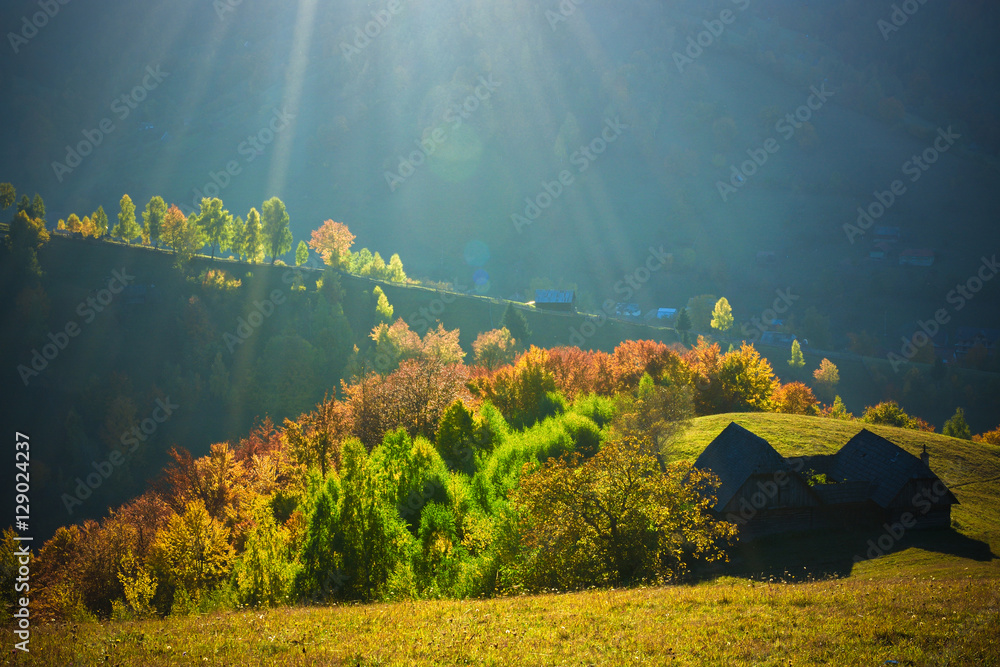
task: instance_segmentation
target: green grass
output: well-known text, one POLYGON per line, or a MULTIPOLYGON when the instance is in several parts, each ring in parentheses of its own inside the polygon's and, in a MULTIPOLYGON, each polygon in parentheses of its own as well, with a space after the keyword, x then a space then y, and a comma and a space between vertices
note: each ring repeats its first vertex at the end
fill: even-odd
MULTIPOLYGON (((58 665, 394 665, 828 665, 840 667, 881 665, 987 665, 1000 664, 1000 564, 989 553, 966 557, 955 544, 987 542, 997 554, 1000 507, 1000 448, 915 431, 868 426, 914 454, 927 444, 933 468, 950 482, 962 505, 953 507, 953 536, 934 533, 885 557, 849 565, 841 575, 795 583, 724 576, 693 584, 479 600, 402 602, 380 604, 246 610, 146 621, 65 624, 34 622, 30 655, 8 652, 14 641, 9 627, 0 631, 9 664, 58 665)), ((673 452, 677 458, 692 458, 732 420, 768 439, 784 455, 834 452, 863 426, 859 423, 772 414, 733 414, 697 418, 673 452)), ((837 534, 780 539, 767 548, 812 557, 845 539, 837 534)))

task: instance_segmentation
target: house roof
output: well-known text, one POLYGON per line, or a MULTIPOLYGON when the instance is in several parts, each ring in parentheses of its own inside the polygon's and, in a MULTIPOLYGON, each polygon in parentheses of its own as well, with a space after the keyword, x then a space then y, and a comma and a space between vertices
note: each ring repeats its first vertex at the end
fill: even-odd
POLYGON ((535 303, 573 303, 574 299, 574 290, 547 290, 535 289, 535 303))
POLYGON ((767 441, 732 421, 707 447, 693 464, 697 469, 709 469, 718 476, 722 483, 717 493, 716 511, 724 508, 752 474, 767 474, 788 468, 787 463, 767 441))
MULTIPOLYGON (((868 482, 872 485, 870 495, 872 501, 885 509, 911 479, 937 479, 933 472, 919 459, 888 440, 864 428, 843 446, 835 456, 832 471, 833 475, 838 481, 849 482, 868 482)), ((957 502, 954 497, 949 493, 953 502, 957 502)))

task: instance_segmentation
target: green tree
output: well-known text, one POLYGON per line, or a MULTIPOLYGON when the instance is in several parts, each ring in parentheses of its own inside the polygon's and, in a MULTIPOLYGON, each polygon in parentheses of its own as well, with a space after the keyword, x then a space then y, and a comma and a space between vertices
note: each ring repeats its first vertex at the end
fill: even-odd
POLYGON ((860 420, 865 423, 892 426, 903 428, 918 429, 919 425, 917 421, 909 415, 894 401, 880 402, 874 406, 867 407, 860 420))
POLYGON ((340 481, 337 475, 332 473, 311 497, 311 509, 308 513, 306 531, 301 543, 298 559, 301 566, 294 579, 293 592, 300 599, 306 599, 316 602, 327 602, 339 596, 347 579, 343 571, 343 533, 340 520, 342 496, 340 481))
POLYGON ((501 318, 500 325, 501 328, 506 328, 517 344, 523 349, 527 348, 531 333, 527 320, 519 308, 516 308, 512 303, 508 303, 501 318))
POLYGON ((377 478, 369 468, 367 455, 364 447, 358 440, 351 438, 344 443, 342 478, 343 499, 341 506, 341 524, 343 532, 344 575, 348 579, 345 588, 351 596, 367 601, 376 599, 384 589, 390 575, 403 560, 406 548, 412 539, 400 522, 397 509, 387 504, 377 478))
POLYGON ((261 222, 265 247, 271 256, 271 264, 273 265, 278 257, 291 249, 292 241, 292 235, 289 228, 290 220, 284 203, 277 197, 273 197, 263 203, 261 222))
POLYGON ((286 595, 291 586, 294 570, 289 543, 288 530, 276 523, 271 506, 260 497, 253 511, 254 526, 247 537, 245 548, 234 568, 234 576, 239 604, 257 607, 264 606, 277 606, 286 602, 286 595))
POLYGON ((106 213, 101 204, 96 211, 92 214, 91 219, 95 229, 95 238, 101 238, 108 234, 109 221, 106 213))
POLYGON ((713 295, 706 294, 696 296, 689 299, 687 306, 688 314, 691 320, 692 331, 706 331, 710 328, 712 315, 715 305, 719 299, 713 295))
POLYGON ((25 193, 18 202, 17 209, 17 213, 23 212, 30 217, 31 209, 31 201, 25 193))
POLYGON ((309 251, 307 244, 304 240, 300 240, 296 250, 295 261, 296 266, 301 266, 308 261, 309 251))
POLYGON ((130 245, 130 242, 141 235, 141 230, 135 218, 135 206, 128 194, 124 194, 120 201, 120 211, 118 215, 118 221, 112 230, 112 236, 123 240, 130 245))
POLYGON ((948 436, 968 440, 972 439, 971 430, 965 419, 963 408, 958 407, 954 415, 945 422, 942 429, 942 434, 948 436))
POLYGON ((143 225, 142 232, 143 242, 147 244, 151 243, 158 248, 163 220, 167 211, 167 204, 160 195, 156 195, 148 202, 142 215, 143 219, 143 225))
POLYGON ((727 299, 722 296, 716 303, 713 310, 710 323, 712 327, 724 333, 730 329, 734 323, 734 319, 731 307, 727 299))
POLYGON ((229 249, 230 239, 229 235, 232 229, 231 216, 228 210, 224 209, 222 200, 218 198, 202 198, 200 206, 200 212, 197 218, 197 224, 201 227, 203 234, 211 248, 211 256, 213 260, 217 248, 222 251, 229 249))
POLYGON ((376 285, 373 291, 373 296, 376 300, 376 315, 379 321, 387 324, 392 321, 394 310, 392 306, 380 286, 376 285))
POLYGON ((231 219, 230 230, 229 235, 231 240, 230 247, 237 261, 243 261, 246 253, 246 224, 241 217, 238 215, 231 219))
POLYGON ((689 333, 692 327, 691 319, 686 308, 682 307, 676 319, 675 328, 682 336, 682 343, 687 346, 690 342, 689 333))
POLYGON ((46 209, 42 198, 37 192, 34 196, 30 209, 30 214, 32 218, 42 220, 44 221, 46 216, 46 209))
POLYGON ((805 366, 805 361, 801 349, 801 347, 797 339, 793 339, 791 346, 791 357, 788 362, 788 364, 792 369, 796 370, 805 366))
POLYGON ((408 279, 407 279, 402 262, 398 254, 394 253, 391 257, 388 265, 386 269, 386 279, 393 282, 406 283, 408 279))
POLYGON ((11 183, 0 183, 0 210, 5 210, 11 207, 16 202, 16 190, 11 183))
POLYGON ((477 436, 477 429, 472 412, 467 408, 462 400, 456 399, 447 409, 442 416, 435 439, 435 447, 449 469, 472 474, 474 470, 477 436))
POLYGON ((248 214, 244 239, 244 253, 248 263, 253 264, 259 262, 263 259, 264 239, 260 215, 256 208, 251 208, 248 214))

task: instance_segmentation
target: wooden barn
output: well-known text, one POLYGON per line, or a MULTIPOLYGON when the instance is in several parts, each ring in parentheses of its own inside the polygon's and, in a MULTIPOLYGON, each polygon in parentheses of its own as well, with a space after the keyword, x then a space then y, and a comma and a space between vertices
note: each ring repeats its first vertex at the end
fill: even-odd
POLYGON ((833 455, 784 458, 765 440, 732 422, 710 444, 695 462, 695 467, 713 471, 721 480, 714 509, 720 517, 737 524, 742 539, 750 539, 778 533, 807 530, 868 528, 899 522, 910 528, 947 528, 950 524, 951 505, 959 501, 929 467, 929 456, 925 451, 919 459, 882 437, 863 429, 833 455))

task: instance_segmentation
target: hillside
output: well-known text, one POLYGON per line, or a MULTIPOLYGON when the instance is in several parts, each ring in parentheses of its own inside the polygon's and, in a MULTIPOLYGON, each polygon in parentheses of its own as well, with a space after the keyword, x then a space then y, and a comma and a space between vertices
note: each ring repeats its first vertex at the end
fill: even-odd
MULTIPOLYGON (((433 601, 229 612, 156 621, 41 625, 32 637, 32 652, 14 664, 91 664, 104 661, 122 666, 183 664, 340 665, 450 664, 513 665, 556 664, 806 665, 989 665, 1000 661, 1000 646, 994 641, 1000 628, 1000 569, 993 555, 998 549, 996 519, 1000 494, 1000 449, 930 434, 874 426, 875 431, 912 452, 928 445, 934 467, 952 486, 961 503, 953 512, 956 535, 942 540, 932 536, 925 547, 909 546, 887 557, 860 563, 841 575, 795 583, 724 576, 696 584, 461 601, 433 601), (986 557, 970 557, 934 548, 960 539, 990 541, 986 557)), ((790 416, 739 414, 698 418, 676 448, 677 456, 693 456, 732 419, 768 439, 785 455, 831 452, 860 428, 857 424, 790 416)), ((818 549, 829 535, 786 542, 787 551, 818 549)), ((12 634, 6 628, 0 635, 9 642, 12 634)))

